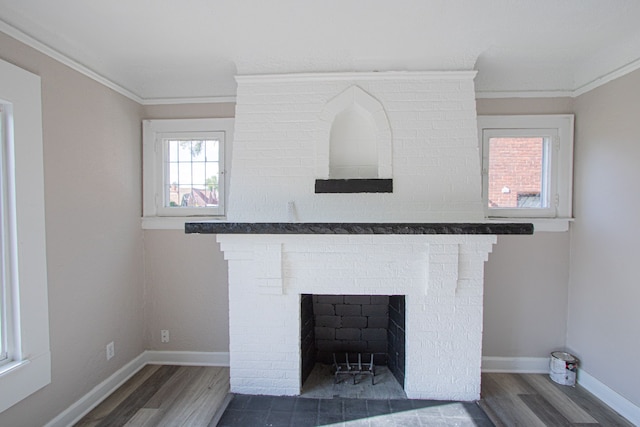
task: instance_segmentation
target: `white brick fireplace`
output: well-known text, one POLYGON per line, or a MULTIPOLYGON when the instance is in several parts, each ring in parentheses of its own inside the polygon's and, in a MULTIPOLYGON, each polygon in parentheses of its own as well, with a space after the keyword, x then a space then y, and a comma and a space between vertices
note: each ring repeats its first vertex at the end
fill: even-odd
MULTIPOLYGON (((411 398, 471 400, 479 398, 482 331, 483 266, 496 239, 491 230, 475 231, 484 218, 481 194, 480 162, 477 137, 473 72, 438 72, 430 73, 359 73, 239 77, 230 187, 228 222, 212 225, 229 266, 231 391, 238 393, 278 395, 301 394, 300 295, 404 295, 406 303, 405 393, 411 398), (412 228, 412 224, 445 223, 442 227, 412 228), (253 226, 275 222, 256 232, 253 226)), ((198 231, 205 225, 195 224, 198 231)))
POLYGON ((287 235, 219 234, 218 239, 229 263, 231 386, 233 392, 250 394, 299 395, 301 390, 300 309, 300 294, 315 294, 406 295, 406 352, 405 393, 411 398, 470 400, 479 399, 482 327, 483 266, 496 236, 477 235, 287 235))

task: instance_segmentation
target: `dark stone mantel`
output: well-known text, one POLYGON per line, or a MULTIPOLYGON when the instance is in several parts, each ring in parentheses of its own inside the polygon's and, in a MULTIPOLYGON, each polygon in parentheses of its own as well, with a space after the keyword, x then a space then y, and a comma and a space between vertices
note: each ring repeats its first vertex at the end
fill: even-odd
POLYGON ((185 233, 190 234, 338 234, 354 234, 367 235, 374 234, 389 235, 393 234, 408 235, 426 234, 431 235, 528 235, 533 234, 534 228, 532 223, 259 223, 209 222, 187 222, 185 226, 185 233))

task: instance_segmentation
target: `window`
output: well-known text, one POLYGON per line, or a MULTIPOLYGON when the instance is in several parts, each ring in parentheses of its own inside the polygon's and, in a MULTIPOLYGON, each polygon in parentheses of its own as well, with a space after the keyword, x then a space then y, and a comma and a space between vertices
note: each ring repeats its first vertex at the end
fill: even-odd
POLYGON ((44 202, 44 185, 42 127, 41 84, 39 77, 6 62, 0 60, 0 107, 2 111, 0 123, 1 158, 0 165, 1 197, 0 211, 1 251, 1 274, 0 331, 3 360, 0 364, 0 390, 11 391, 0 393, 0 412, 11 406, 48 384, 51 380, 51 364, 49 341, 44 202))
POLYGON ((8 237, 8 228, 5 224, 7 220, 7 197, 6 168, 4 164, 6 157, 5 149, 7 138, 5 134, 8 128, 6 124, 7 116, 6 112, 7 106, 0 103, 0 366, 8 362, 8 322, 10 318, 8 311, 11 306, 7 303, 10 299, 9 293, 10 289, 10 279, 8 272, 9 255, 8 250, 10 240, 8 237))
POLYGON ((147 120, 143 122, 144 155, 144 218, 148 226, 157 218, 194 217, 220 217, 225 215, 225 147, 230 144, 233 131, 233 119, 188 119, 184 120, 147 120))
POLYGON ((479 137, 482 147, 483 194, 487 218, 534 218, 567 219, 571 217, 571 190, 573 146, 573 115, 533 115, 531 116, 478 116, 479 137))
POLYGON ((11 243, 13 239, 9 222, 9 205, 10 199, 7 166, 9 142, 11 137, 9 133, 10 125, 9 121, 11 116, 10 112, 11 108, 10 104, 0 103, 0 366, 11 361, 9 350, 13 345, 13 340, 9 338, 10 328, 12 321, 11 305, 12 283, 10 271, 11 259, 11 243))

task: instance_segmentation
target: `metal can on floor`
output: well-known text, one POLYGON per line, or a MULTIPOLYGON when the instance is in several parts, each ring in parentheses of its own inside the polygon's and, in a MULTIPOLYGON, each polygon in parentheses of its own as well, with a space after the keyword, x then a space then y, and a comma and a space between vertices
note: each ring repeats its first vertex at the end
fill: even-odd
POLYGON ((575 386, 576 381, 576 377, 579 361, 576 357, 567 352, 555 351, 551 353, 550 366, 550 378, 555 382, 562 385, 575 386))

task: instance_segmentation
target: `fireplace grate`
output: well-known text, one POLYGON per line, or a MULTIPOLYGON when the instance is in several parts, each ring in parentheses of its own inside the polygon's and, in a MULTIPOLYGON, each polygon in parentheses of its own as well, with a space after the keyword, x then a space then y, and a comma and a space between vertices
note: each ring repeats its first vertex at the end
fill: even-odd
POLYGON ((358 375, 359 376, 371 376, 371 385, 375 384, 374 380, 375 374, 374 355, 370 354, 370 362, 363 364, 362 359, 362 353, 357 353, 357 362, 350 362, 350 358, 349 353, 345 353, 345 363, 338 363, 336 356, 336 353, 333 353, 334 382, 337 385, 340 376, 351 376, 355 386, 358 375))

